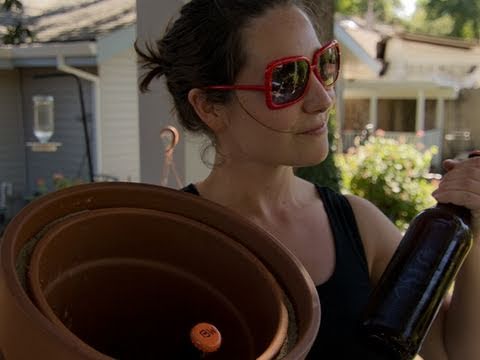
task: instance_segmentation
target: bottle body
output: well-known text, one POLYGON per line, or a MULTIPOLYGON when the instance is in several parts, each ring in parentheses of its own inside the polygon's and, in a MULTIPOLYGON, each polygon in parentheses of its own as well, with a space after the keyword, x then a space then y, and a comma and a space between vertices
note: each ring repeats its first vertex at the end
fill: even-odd
POLYGON ((419 214, 412 222, 373 293, 367 307, 363 327, 370 345, 381 347, 391 352, 393 357, 403 360, 412 359, 419 350, 430 327, 454 278, 471 248, 472 238, 468 225, 470 213, 466 209, 449 204, 438 204, 437 206, 426 210, 419 214))

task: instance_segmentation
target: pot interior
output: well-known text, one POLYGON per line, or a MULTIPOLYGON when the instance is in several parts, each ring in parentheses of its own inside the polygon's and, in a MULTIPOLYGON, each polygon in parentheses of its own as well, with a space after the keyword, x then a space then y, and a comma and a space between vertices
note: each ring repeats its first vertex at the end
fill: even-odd
POLYGON ((181 216, 153 210, 124 208, 88 211, 74 215, 55 225, 39 241, 32 256, 29 281, 34 300, 43 313, 55 323, 66 328, 83 342, 100 353, 116 359, 180 359, 199 358, 189 340, 189 331, 197 322, 210 322, 221 331, 223 342, 219 351, 209 355, 208 359, 255 359, 264 353, 279 332, 285 332, 281 324, 282 306, 281 291, 269 271, 244 247, 217 230, 181 216))
POLYGON ((199 278, 174 267, 151 261, 141 261, 133 259, 108 259, 86 263, 71 269, 45 291, 45 296, 55 314, 66 327, 83 341, 98 351, 116 359, 188 359, 198 354, 190 344, 189 337, 190 329, 199 322, 208 322, 214 324, 221 331, 223 342, 220 350, 208 358, 253 359, 255 350, 251 332, 238 310, 222 293, 199 278))

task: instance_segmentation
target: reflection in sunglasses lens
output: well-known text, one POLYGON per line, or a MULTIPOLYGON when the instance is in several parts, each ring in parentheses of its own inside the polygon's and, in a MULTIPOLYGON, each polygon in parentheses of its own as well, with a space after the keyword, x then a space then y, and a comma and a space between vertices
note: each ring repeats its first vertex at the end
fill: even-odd
POLYGON ((272 76, 272 97, 273 103, 279 105, 294 101, 301 97, 303 94, 308 81, 310 70, 308 62, 304 60, 297 60, 299 61, 294 61, 277 66, 273 71, 272 76))
POLYGON ((319 68, 318 71, 321 78, 325 86, 331 86, 335 81, 337 77, 338 73, 338 63, 339 59, 337 47, 333 47, 328 49, 321 54, 319 58, 318 64, 319 68))

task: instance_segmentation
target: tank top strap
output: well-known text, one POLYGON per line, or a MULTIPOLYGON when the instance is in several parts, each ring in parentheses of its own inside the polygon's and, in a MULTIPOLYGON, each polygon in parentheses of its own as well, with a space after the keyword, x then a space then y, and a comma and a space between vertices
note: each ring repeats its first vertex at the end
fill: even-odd
POLYGON ((315 185, 323 202, 327 214, 334 238, 335 244, 336 262, 334 274, 340 271, 347 271, 352 268, 355 264, 360 265, 368 277, 368 265, 365 254, 363 245, 353 210, 349 202, 345 196, 327 187, 315 185))
POLYGON ((189 184, 180 190, 194 195, 200 196, 200 194, 198 190, 194 184, 192 183, 189 184))
POLYGON ((359 334, 362 314, 367 303, 371 289, 367 262, 364 252, 363 245, 352 208, 347 198, 343 195, 329 188, 316 185, 319 195, 322 200, 327 214, 334 239, 335 247, 335 266, 332 276, 324 283, 316 287, 322 306, 322 319, 318 335, 307 358, 308 360, 323 359, 368 359, 358 354, 362 347, 359 334))

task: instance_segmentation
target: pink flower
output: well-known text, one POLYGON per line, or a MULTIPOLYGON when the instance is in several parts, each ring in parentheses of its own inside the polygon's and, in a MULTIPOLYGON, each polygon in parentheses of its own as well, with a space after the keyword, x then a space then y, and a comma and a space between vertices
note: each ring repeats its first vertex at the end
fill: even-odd
POLYGON ((60 180, 64 179, 64 175, 61 173, 55 173, 52 175, 52 179, 55 180, 60 180))
POLYGON ((416 133, 416 137, 420 137, 420 138, 425 136, 425 134, 424 130, 418 130, 416 133))

